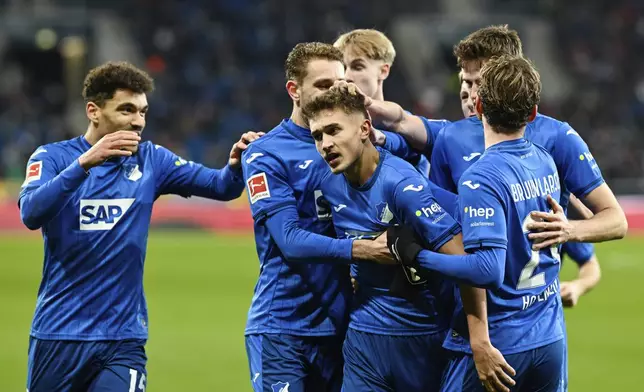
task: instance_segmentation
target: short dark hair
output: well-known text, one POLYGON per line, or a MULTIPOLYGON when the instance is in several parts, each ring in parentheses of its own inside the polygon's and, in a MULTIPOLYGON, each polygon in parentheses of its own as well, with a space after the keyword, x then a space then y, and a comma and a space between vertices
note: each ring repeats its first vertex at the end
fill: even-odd
POLYGON ((303 80, 306 75, 306 71, 308 64, 311 60, 320 59, 332 61, 337 61, 343 64, 343 54, 339 49, 330 44, 318 42, 308 42, 306 43, 298 43, 289 53, 285 62, 285 72, 286 80, 293 80, 299 83, 303 80))
POLYGON ((117 89, 129 90, 137 94, 148 93, 154 91, 154 80, 144 71, 127 62, 108 62, 90 70, 86 76, 83 85, 82 95, 86 103, 93 102, 99 106, 103 106, 107 100, 112 99, 117 89))
POLYGON ((464 64, 472 61, 481 62, 490 58, 503 55, 522 56, 523 54, 522 43, 517 32, 509 28, 508 25, 493 25, 474 31, 454 46, 453 53, 457 60, 458 66, 463 68, 464 64))
POLYGON ((328 110, 341 109, 345 114, 361 113, 365 119, 369 118, 367 110, 364 103, 364 97, 356 93, 353 94, 345 89, 339 89, 333 88, 317 97, 306 105, 302 110, 305 117, 309 119, 313 118, 323 111, 328 110))
POLYGON ((509 134, 517 131, 527 124, 533 109, 540 101, 541 83, 539 74, 531 61, 521 56, 511 56, 507 55, 493 58, 486 62, 481 71, 481 84, 478 91, 478 96, 482 104, 482 110, 488 123, 496 132, 509 134))

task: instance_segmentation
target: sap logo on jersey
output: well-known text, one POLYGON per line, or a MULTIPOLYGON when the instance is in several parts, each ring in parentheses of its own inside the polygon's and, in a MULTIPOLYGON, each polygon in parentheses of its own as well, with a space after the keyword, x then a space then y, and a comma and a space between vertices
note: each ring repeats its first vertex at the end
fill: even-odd
POLYGON ((464 208, 464 212, 469 215, 470 218, 480 218, 489 219, 495 215, 495 210, 492 208, 476 208, 469 206, 464 208))
POLYGON ((111 230, 122 218, 135 201, 134 197, 126 199, 102 199, 86 200, 84 199, 80 201, 80 230, 84 231, 111 230))

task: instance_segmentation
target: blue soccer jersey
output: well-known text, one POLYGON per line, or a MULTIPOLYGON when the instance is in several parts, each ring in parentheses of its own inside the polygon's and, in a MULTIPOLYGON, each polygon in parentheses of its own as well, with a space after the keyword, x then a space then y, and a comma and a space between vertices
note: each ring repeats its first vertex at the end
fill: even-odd
MULTIPOLYGON (((280 333, 302 336, 325 336, 345 333, 351 293, 348 265, 332 259, 325 259, 289 261, 285 249, 280 249, 266 222, 286 208, 296 207, 299 228, 314 233, 334 237, 330 208, 322 192, 322 178, 330 170, 317 151, 309 130, 298 126, 290 120, 285 120, 261 139, 252 143, 242 156, 242 163, 254 225, 255 239, 260 265, 260 272, 249 311, 246 334, 280 333)), ((351 260, 351 241, 344 241, 349 244, 344 259, 351 260)), ((317 242, 318 252, 323 253, 324 244, 317 242)), ((282 233, 287 228, 278 228, 282 233)))
MULTIPOLYGON (((577 132, 568 124, 538 113, 535 120, 526 125, 525 135, 526 139, 546 149, 554 159, 557 168, 563 185, 562 206, 567 207, 569 192, 581 198, 605 182, 596 162, 590 153, 587 145, 577 132)), ((430 179, 439 186, 456 193, 460 185, 459 181, 466 170, 481 157, 485 149, 483 127, 482 123, 475 115, 468 118, 449 124, 440 132, 433 145, 430 173, 430 179)))
POLYGON ((29 159, 26 179, 21 190, 19 202, 23 221, 31 230, 41 228, 45 244, 43 272, 31 331, 31 335, 39 339, 56 340, 105 340, 146 339, 148 335, 148 315, 143 286, 143 269, 153 202, 162 194, 173 193, 185 196, 194 195, 228 200, 239 196, 244 188, 241 173, 235 173, 227 167, 222 170, 208 169, 201 165, 186 161, 162 147, 146 142, 140 144, 138 152, 131 157, 112 159, 85 172, 78 163, 78 157, 91 148, 83 136, 69 140, 46 145, 37 149, 29 159))
MULTIPOLYGON (((339 238, 373 239, 386 231, 388 227, 398 223, 411 226, 424 241, 427 249, 438 250, 454 236, 460 232, 460 226, 439 204, 432 194, 427 180, 407 162, 379 149, 380 161, 373 176, 361 187, 353 187, 343 175, 334 175, 329 172, 322 182, 322 190, 332 209, 334 227, 339 238)), ((415 335, 444 331, 448 324, 449 315, 442 307, 439 299, 442 281, 433 279, 420 286, 412 297, 401 297, 392 293, 392 285, 399 266, 388 266, 365 262, 352 264, 352 273, 359 285, 353 304, 349 328, 364 332, 387 335, 415 335)))
MULTIPOLYGON (((560 199, 561 189, 558 171, 551 156, 542 148, 524 139, 499 143, 487 149, 481 158, 464 173, 458 190, 464 247, 469 252, 474 252, 478 249, 495 248, 506 249, 506 256, 502 263, 503 279, 500 287, 488 290, 488 314, 491 343, 504 354, 512 354, 543 346, 563 338, 564 331, 560 318, 561 306, 558 277, 560 262, 556 247, 534 252, 525 227, 531 221, 530 211, 549 211, 550 207, 545 196, 550 195, 556 200, 560 199)), ((460 335, 467 335, 467 326, 464 314, 459 306, 453 325, 453 331, 446 340, 445 347, 452 350, 469 352, 469 342, 460 335)))

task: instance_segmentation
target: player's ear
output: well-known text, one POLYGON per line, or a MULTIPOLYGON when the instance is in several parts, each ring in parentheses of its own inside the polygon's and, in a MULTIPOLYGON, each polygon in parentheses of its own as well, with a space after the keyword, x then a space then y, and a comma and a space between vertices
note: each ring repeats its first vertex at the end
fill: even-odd
POLYGON ((96 103, 89 101, 86 105, 86 114, 90 122, 97 124, 101 113, 101 109, 96 103))
POLYGON ((536 117, 538 112, 538 106, 535 105, 532 109, 529 116, 528 121, 528 122, 532 122, 536 117))
POLYGON ((361 125, 360 130, 360 138, 363 143, 370 139, 370 137, 372 126, 371 121, 368 119, 364 119, 361 125))
POLYGON ((293 101, 299 102, 300 98, 299 87, 297 82, 292 80, 288 80, 286 84, 286 89, 289 95, 293 101))
POLYGON ((391 65, 385 63, 380 66, 380 80, 384 80, 383 81, 387 79, 390 73, 391 65))
POLYGON ((480 119, 482 118, 483 112, 482 102, 479 96, 477 96, 475 100, 475 109, 477 117, 480 119))

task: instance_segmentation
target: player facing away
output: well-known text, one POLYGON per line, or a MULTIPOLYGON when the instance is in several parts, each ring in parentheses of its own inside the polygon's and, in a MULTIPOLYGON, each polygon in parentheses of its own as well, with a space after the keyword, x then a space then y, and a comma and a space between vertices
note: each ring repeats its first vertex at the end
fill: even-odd
POLYGON ((121 392, 144 391, 146 386, 146 355, 144 347, 148 336, 148 314, 143 288, 143 269, 153 202, 162 194, 193 195, 228 201, 241 195, 243 184, 239 160, 246 141, 256 138, 256 134, 246 135, 231 151, 229 164, 221 170, 210 169, 198 164, 186 161, 164 148, 141 140, 148 106, 146 95, 153 90, 153 81, 146 73, 127 63, 107 63, 89 71, 84 81, 83 92, 89 125, 83 136, 39 147, 29 159, 26 178, 20 193, 19 204, 22 221, 31 230, 41 229, 45 244, 43 273, 30 335, 27 383, 27 391, 108 391, 121 392))
MULTIPOLYGON (((491 343, 500 350, 516 372, 514 391, 555 391, 559 389, 563 363, 564 333, 560 318, 561 306, 558 277, 560 262, 556 246, 534 251, 526 226, 532 221, 532 211, 550 211, 549 199, 559 200, 562 192, 556 164, 547 151, 524 138, 526 125, 536 117, 541 87, 539 74, 525 57, 503 56, 488 60, 481 72, 481 83, 475 107, 483 122, 486 148, 481 158, 464 173, 459 190, 459 201, 465 249, 471 254, 464 257, 443 255, 422 250, 416 258, 421 268, 442 273, 455 279, 488 286, 488 313, 491 343)), ((457 317, 444 346, 454 352, 446 373, 442 391, 470 391, 485 390, 474 367, 470 349, 481 343, 469 337, 462 317, 457 317)))
MULTIPOLYGON (((348 82, 353 82, 365 96, 377 102, 384 101, 384 82, 388 77, 394 62, 396 54, 393 44, 385 34, 375 29, 356 29, 341 35, 336 39, 334 46, 342 50, 346 67, 346 78, 348 82)), ((405 112, 409 122, 416 124, 425 130, 427 143, 422 144, 422 149, 414 150, 401 135, 393 132, 374 130, 375 144, 383 147, 395 155, 403 158, 414 165, 421 173, 427 176, 429 172, 429 163, 425 153, 429 156, 432 150, 424 147, 430 146, 440 130, 450 122, 446 120, 432 120, 405 112)))
POLYGON ((322 191, 322 179, 328 168, 316 149, 301 108, 333 85, 336 80, 345 79, 341 52, 328 43, 298 43, 289 54, 285 63, 286 89, 293 102, 292 114, 243 153, 242 163, 254 225, 255 240, 260 264, 260 272, 250 307, 245 334, 251 381, 255 391, 341 391, 343 365, 342 346, 348 322, 349 307, 352 296, 348 265, 353 260, 392 261, 384 236, 377 241, 335 238, 331 220, 331 209, 322 191))
MULTIPOLYGON (((578 267, 578 274, 576 279, 569 281, 561 282, 560 293, 564 307, 574 307, 578 303, 579 298, 591 290, 599 283, 601 276, 601 270, 599 262, 594 250, 594 246, 590 243, 572 242, 568 242, 563 245, 560 253, 563 262, 567 255, 578 267)), ((469 82, 463 79, 463 69, 459 73, 459 78, 461 87, 459 94, 463 114, 465 119, 476 115, 472 98, 470 92, 474 86, 473 80, 469 82)), ((582 205, 577 206, 583 210, 583 214, 580 218, 588 219, 592 216, 592 212, 582 205)), ((471 165, 478 159, 475 157, 468 161, 464 159, 463 165, 471 165)), ((568 210, 569 217, 574 216, 576 211, 568 210)), ((458 179, 453 181, 458 184, 458 179)), ((457 159, 452 162, 460 162, 457 159)))
MULTIPOLYGON (((332 209, 333 221, 338 238, 378 239, 387 228, 397 223, 409 224, 424 241, 422 245, 437 252, 463 254, 459 225, 441 206, 430 190, 427 180, 407 162, 373 145, 369 138, 371 126, 362 96, 342 89, 333 89, 306 105, 304 111, 309 120, 312 135, 319 152, 331 169, 323 176, 321 188, 332 209)), ((438 391, 446 359, 442 346, 451 314, 451 307, 445 308, 442 298, 443 281, 439 275, 425 281, 418 277, 413 266, 406 267, 404 281, 396 279, 400 266, 358 262, 352 265, 352 272, 359 284, 351 311, 349 329, 344 346, 345 367, 343 391, 380 391, 401 390, 438 391)), ((484 302, 483 290, 468 290, 466 295, 479 292, 484 302)), ((487 324, 481 332, 487 338, 487 324)), ((448 301, 454 297, 450 291, 448 301)))

